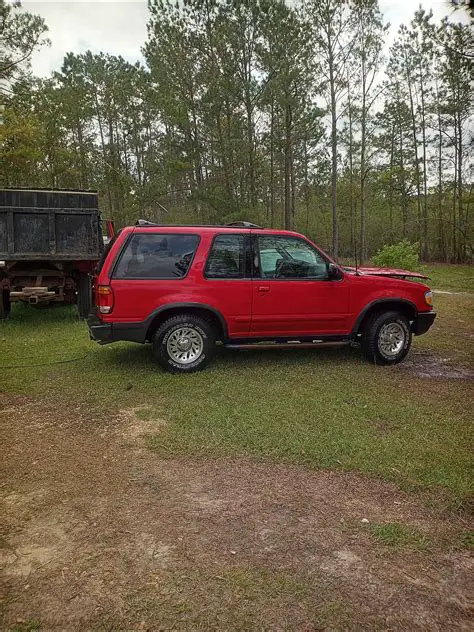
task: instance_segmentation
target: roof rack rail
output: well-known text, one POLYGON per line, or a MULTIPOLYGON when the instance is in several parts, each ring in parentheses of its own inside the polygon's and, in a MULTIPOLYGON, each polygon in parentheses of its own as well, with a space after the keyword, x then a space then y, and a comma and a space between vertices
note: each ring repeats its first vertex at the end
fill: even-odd
POLYGON ((158 224, 151 222, 147 220, 142 219, 138 219, 135 225, 138 226, 158 226, 158 224))
POLYGON ((262 227, 253 223, 245 221, 233 221, 235 222, 226 223, 225 226, 230 227, 250 228, 253 229, 262 229, 262 227))
MULTIPOLYGON (((203 225, 202 227, 224 227, 237 228, 258 229, 262 229, 262 227, 253 223, 245 221, 236 221, 228 223, 221 225, 203 225)), ((138 219, 135 225, 139 227, 167 227, 165 226, 173 227, 173 224, 163 224, 152 222, 142 219, 138 219)), ((202 226, 196 225, 188 224, 184 226, 194 227, 200 227, 202 226)))

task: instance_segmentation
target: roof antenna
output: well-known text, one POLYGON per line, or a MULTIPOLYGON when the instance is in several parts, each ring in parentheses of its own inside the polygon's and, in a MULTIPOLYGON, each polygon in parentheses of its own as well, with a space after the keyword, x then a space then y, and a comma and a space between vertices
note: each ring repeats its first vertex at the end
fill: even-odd
POLYGON ((358 261, 357 242, 357 236, 355 233, 357 231, 354 231, 354 251, 355 269, 355 274, 358 275, 359 275, 358 266, 358 261))

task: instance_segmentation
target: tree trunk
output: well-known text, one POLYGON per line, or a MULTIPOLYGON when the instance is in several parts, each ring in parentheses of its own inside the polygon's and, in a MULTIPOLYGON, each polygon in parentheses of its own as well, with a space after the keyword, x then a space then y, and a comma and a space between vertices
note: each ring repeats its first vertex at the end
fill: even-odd
POLYGON ((284 223, 285 229, 290 230, 293 228, 292 221, 291 196, 291 138, 292 116, 291 107, 288 102, 285 107, 285 140, 284 163, 284 223))
POLYGON ((101 144, 105 175, 106 184, 107 190, 107 196, 109 207, 109 215, 111 219, 114 219, 114 212, 112 200, 111 189, 109 177, 109 167, 106 158, 105 140, 104 135, 102 121, 100 113, 99 104, 97 96, 97 93, 94 93, 94 97, 96 109, 96 113, 98 122, 101 144))
POLYGON ((252 108, 249 89, 247 92, 246 99, 247 121, 247 137, 248 149, 249 171, 249 194, 250 192, 249 200, 251 208, 256 207, 256 195, 255 174, 254 151, 253 126, 252 108))
POLYGON ((399 150, 400 154, 399 159, 400 176, 401 198, 402 222, 402 235, 405 240, 407 233, 408 207, 407 191, 406 187, 404 161, 403 150, 404 152, 403 139, 403 132, 401 120, 398 121, 399 142, 399 150))
POLYGON ((443 213, 443 180, 442 157, 443 148, 442 137, 442 127, 441 110, 440 108, 441 104, 438 89, 436 93, 437 101, 437 109, 438 131, 439 140, 438 141, 438 256, 445 261, 446 256, 444 240, 443 213))
POLYGON ((270 227, 274 227, 275 211, 275 202, 274 179, 274 99, 272 95, 271 106, 271 111, 270 134, 270 227))
POLYGON ((415 160, 416 186, 417 188, 417 233, 420 244, 419 255, 422 256, 421 222, 421 217, 422 213, 421 208, 421 192, 420 171, 418 155, 418 145, 416 127, 416 121, 412 89, 411 78, 408 74, 407 80, 409 92, 410 108, 412 125, 413 148, 415 160))
POLYGON ((394 236, 393 219, 393 178, 395 143, 395 126, 392 122, 391 130, 390 145, 390 168, 389 191, 389 217, 390 237, 390 241, 393 241, 394 236))
POLYGON ((458 258, 459 262, 464 262, 466 257, 466 246, 465 229, 468 228, 464 225, 463 208, 463 182, 462 178, 463 158, 463 141, 462 143, 463 134, 462 123, 460 114, 458 112, 457 119, 457 149, 458 157, 457 161, 458 167, 458 182, 457 186, 458 204, 458 208, 459 228, 460 232, 458 240, 459 246, 459 251, 458 258))
POLYGON ((293 228, 295 225, 296 201, 296 186, 295 179, 294 156, 294 151, 293 144, 291 144, 290 151, 290 156, 291 174, 290 178, 291 190, 291 219, 292 217, 291 224, 293 228))
POLYGON ((361 119, 361 140, 360 163, 360 259, 362 264, 367 259, 366 232, 365 184, 366 178, 366 126, 367 122, 366 99, 366 76, 364 56, 362 54, 362 69, 361 73, 362 79, 362 96, 361 119))
MULTIPOLYGON (((338 256, 339 238, 338 233, 337 210, 337 113, 336 92, 334 72, 334 60, 330 51, 329 60, 330 96, 331 120, 331 203, 332 225, 332 256, 336 259, 338 256)), ((332 51, 330 39, 328 49, 332 51)))
POLYGON ((457 252, 457 235, 456 231, 457 223, 457 216, 456 211, 458 178, 458 150, 457 152, 458 134, 457 120, 455 116, 454 126, 454 130, 455 136, 454 140, 455 152, 455 167, 453 187, 452 222, 452 249, 451 260, 454 264, 456 262, 457 252))
POLYGON ((305 189, 304 194, 306 214, 306 233, 310 232, 309 231, 309 227, 310 205, 310 194, 309 175, 308 164, 309 160, 308 157, 307 140, 305 137, 304 144, 304 179, 305 183, 304 185, 305 189))
POLYGON ((350 206, 350 226, 351 252, 354 257, 356 267, 357 265, 357 247, 356 224, 354 196, 354 183, 353 160, 353 116, 351 96, 351 88, 349 74, 348 72, 348 90, 347 94, 348 102, 349 143, 349 150, 348 154, 349 162, 349 184, 350 206))
POLYGON ((422 232, 421 255, 421 259, 424 261, 428 260, 429 255, 428 236, 428 215, 427 202, 428 198, 427 191, 427 166, 426 151, 427 147, 426 134, 425 110, 424 89, 422 78, 420 83, 421 95, 421 106, 422 128, 423 158, 423 211, 422 232))

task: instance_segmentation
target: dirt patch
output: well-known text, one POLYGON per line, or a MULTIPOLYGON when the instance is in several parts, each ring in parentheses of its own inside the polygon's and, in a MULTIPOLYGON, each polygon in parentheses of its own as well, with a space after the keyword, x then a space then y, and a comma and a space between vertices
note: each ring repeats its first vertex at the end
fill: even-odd
POLYGON ((118 417, 120 421, 119 430, 119 434, 125 439, 130 440, 132 444, 140 444, 143 439, 150 435, 156 435, 163 431, 167 424, 166 420, 156 416, 153 409, 148 407, 136 407, 119 410, 118 417))
POLYGON ((2 552, 4 593, 2 629, 8 629, 19 619, 41 621, 41 630, 269 629, 468 630, 471 560, 467 552, 440 546, 443 540, 466 527, 461 518, 437 516, 415 497, 404 493, 392 485, 353 474, 321 471, 235 459, 214 461, 162 460, 145 448, 144 436, 162 427, 164 422, 145 409, 125 410, 112 419, 92 414, 85 404, 62 410, 38 400, 5 398, 0 401, 1 439, 5 457, 2 463, 2 552), (428 535, 433 546, 426 552, 403 550, 389 551, 374 539, 366 523, 400 522, 415 527, 428 535))
POLYGON ((442 357, 436 355, 431 352, 418 351, 412 350, 405 360, 397 366, 397 369, 403 372, 407 372, 419 378, 469 380, 474 379, 474 371, 462 366, 453 366, 453 359, 442 357))

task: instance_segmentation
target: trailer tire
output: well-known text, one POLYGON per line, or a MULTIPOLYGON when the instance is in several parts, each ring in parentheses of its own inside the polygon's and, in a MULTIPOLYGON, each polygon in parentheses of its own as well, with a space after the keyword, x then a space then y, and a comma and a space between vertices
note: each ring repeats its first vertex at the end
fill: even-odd
POLYGON ((77 287, 77 304, 79 316, 82 319, 86 319, 89 315, 91 308, 91 282, 90 277, 88 273, 80 273, 78 278, 77 287))
POLYGON ((10 315, 11 311, 10 290, 2 290, 0 287, 0 320, 5 319, 10 315))

